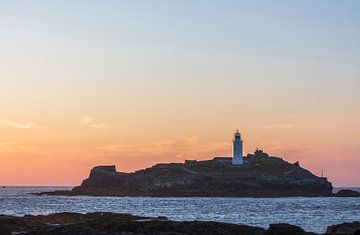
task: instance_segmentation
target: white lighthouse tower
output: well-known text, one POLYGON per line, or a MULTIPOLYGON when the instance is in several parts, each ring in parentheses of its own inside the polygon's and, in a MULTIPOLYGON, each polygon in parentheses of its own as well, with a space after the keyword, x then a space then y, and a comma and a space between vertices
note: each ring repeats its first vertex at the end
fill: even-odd
POLYGON ((233 157, 232 164, 235 165, 243 165, 243 142, 241 138, 241 135, 238 130, 237 131, 234 136, 233 145, 233 157))

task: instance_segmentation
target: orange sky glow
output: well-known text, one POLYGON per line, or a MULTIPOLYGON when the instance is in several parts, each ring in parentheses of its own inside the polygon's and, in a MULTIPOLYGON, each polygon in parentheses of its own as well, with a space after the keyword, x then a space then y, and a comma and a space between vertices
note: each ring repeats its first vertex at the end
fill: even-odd
POLYGON ((244 153, 251 153, 258 147, 273 156, 279 156, 290 162, 300 161, 300 165, 320 176, 322 170, 334 186, 360 186, 360 122, 360 44, 359 9, 351 4, 319 3, 303 1, 291 4, 285 1, 280 4, 264 2, 221 1, 201 4, 197 1, 163 1, 156 4, 145 1, 141 3, 113 1, 103 4, 88 2, 44 1, 40 4, 10 1, 0 5, 0 185, 67 186, 79 185, 88 175, 91 168, 97 165, 116 165, 118 171, 130 172, 162 162, 182 162, 186 159, 210 159, 216 156, 230 156, 233 134, 238 128, 244 139, 244 153))

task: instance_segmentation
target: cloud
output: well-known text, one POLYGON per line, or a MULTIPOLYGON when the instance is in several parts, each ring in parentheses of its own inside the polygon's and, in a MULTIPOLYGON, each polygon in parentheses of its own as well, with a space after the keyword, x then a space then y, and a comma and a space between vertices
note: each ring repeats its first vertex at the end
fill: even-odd
POLYGON ((273 124, 271 125, 267 125, 261 127, 264 129, 286 129, 291 128, 294 126, 291 124, 273 124))
POLYGON ((30 123, 21 123, 8 120, 0 120, 0 125, 11 127, 17 129, 43 129, 44 127, 30 123))
POLYGON ((0 142, 0 150, 7 149, 11 147, 16 145, 16 143, 14 142, 0 142))
POLYGON ((112 128, 105 123, 94 123, 94 118, 91 116, 84 115, 79 121, 80 124, 83 125, 96 129, 109 129, 112 128))
POLYGON ((179 136, 172 139, 152 140, 145 142, 140 145, 122 144, 115 144, 104 146, 100 146, 96 149, 104 155, 110 155, 114 154, 117 156, 134 156, 132 157, 141 156, 151 156, 156 159, 163 157, 168 159, 169 161, 183 159, 208 159, 214 156, 221 155, 231 155, 231 141, 227 142, 206 142, 202 140, 196 136, 179 136))
POLYGON ((86 116, 86 115, 82 117, 79 122, 80 124, 87 125, 91 123, 92 123, 93 119, 94 118, 90 116, 86 116))
POLYGON ((0 142, 0 152, 3 153, 13 153, 18 152, 22 153, 26 152, 26 154, 36 153, 37 154, 43 153, 46 149, 41 147, 29 145, 25 143, 17 142, 13 142, 7 141, 9 142, 0 142))
POLYGON ((95 124, 89 125, 93 128, 98 129, 108 129, 112 128, 108 126, 108 125, 104 123, 98 123, 100 124, 95 124))

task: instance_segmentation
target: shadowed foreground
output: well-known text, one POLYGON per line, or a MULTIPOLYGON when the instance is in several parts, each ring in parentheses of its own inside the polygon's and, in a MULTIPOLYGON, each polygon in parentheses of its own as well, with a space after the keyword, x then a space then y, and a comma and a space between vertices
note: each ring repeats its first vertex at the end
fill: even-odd
MULTIPOLYGON (((125 234, 129 235, 142 234, 221 234, 254 235, 275 235, 290 234, 294 235, 313 234, 315 233, 308 233, 299 227, 286 224, 278 224, 272 225, 266 230, 261 228, 248 226, 214 222, 202 222, 198 221, 184 222, 169 221, 164 217, 151 218, 135 216, 128 214, 102 213, 90 213, 86 214, 70 213, 64 213, 46 215, 17 217, 0 215, 0 235, 20 234, 37 235, 54 234, 59 235, 63 234, 92 235, 96 235, 125 234)), ((349 224, 343 224, 329 227, 326 234, 360 234, 360 223, 356 222, 349 224)))

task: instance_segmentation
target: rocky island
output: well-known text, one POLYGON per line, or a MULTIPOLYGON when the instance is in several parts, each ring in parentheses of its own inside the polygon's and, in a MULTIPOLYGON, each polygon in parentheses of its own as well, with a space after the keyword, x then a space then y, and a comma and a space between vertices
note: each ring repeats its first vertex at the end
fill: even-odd
POLYGON ((39 194, 54 195, 71 195, 114 196, 145 196, 168 197, 241 197, 281 197, 304 196, 312 197, 323 196, 333 196, 332 189, 332 185, 326 178, 316 176, 309 171, 301 167, 298 162, 292 164, 278 157, 274 157, 270 156, 261 150, 256 150, 254 154, 249 154, 243 158, 243 165, 232 165, 232 158, 220 157, 205 161, 187 160, 183 163, 158 164, 149 168, 130 173, 116 172, 115 166, 98 166, 93 168, 90 173, 89 178, 84 180, 80 186, 75 187, 69 191, 43 192, 39 194))

